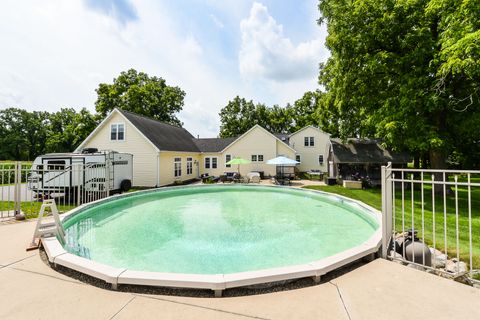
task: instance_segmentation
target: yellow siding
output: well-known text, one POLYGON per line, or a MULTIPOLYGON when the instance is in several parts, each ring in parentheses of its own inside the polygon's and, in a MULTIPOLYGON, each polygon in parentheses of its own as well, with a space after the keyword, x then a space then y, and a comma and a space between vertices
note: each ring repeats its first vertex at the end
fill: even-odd
POLYGON ((284 143, 277 140, 277 155, 282 155, 291 159, 295 160, 295 151, 290 148, 284 143))
POLYGON ((160 174, 160 186, 172 184, 176 182, 180 182, 193 179, 198 178, 199 174, 198 168, 200 156, 200 154, 198 153, 180 152, 162 151, 160 153, 160 166, 159 170, 160 174), (181 158, 181 176, 175 178, 174 163, 175 158, 181 158), (193 169, 192 174, 187 174, 187 158, 192 158, 193 161, 192 168, 193 169))
POLYGON ((156 169, 157 163, 157 152, 149 140, 142 136, 135 127, 129 124, 123 116, 116 111, 111 117, 85 144, 82 148, 97 148, 100 150, 111 150, 133 154, 133 179, 132 184, 135 186, 155 186, 157 173, 156 169), (116 123, 125 123, 125 141, 114 141, 110 140, 110 125, 116 123))
POLYGON ((308 127, 291 136, 289 142, 291 147, 295 149, 297 153, 301 158, 301 163, 297 168, 302 172, 306 172, 312 170, 320 170, 323 172, 327 172, 328 166, 328 153, 330 142, 329 135, 314 127, 308 127), (315 143, 314 147, 304 146, 304 137, 314 137, 315 143), (324 161, 321 166, 319 162, 319 155, 323 155, 324 161))
POLYGON ((294 159, 294 151, 279 141, 272 135, 262 128, 258 127, 255 127, 240 139, 235 142, 222 153, 208 154, 202 155, 201 172, 208 172, 209 174, 217 176, 223 174, 227 171, 236 171, 240 168, 240 173, 244 175, 251 171, 263 171, 265 175, 276 175, 276 167, 273 165, 267 165, 266 161, 276 157, 279 155, 284 155, 294 159), (234 165, 230 168, 225 168, 225 155, 229 154, 233 157, 240 157, 244 159, 251 160, 251 155, 263 155, 263 162, 253 162, 249 164, 239 165, 234 165), (204 158, 208 156, 218 156, 218 169, 205 169, 204 164, 204 158))
POLYGON ((225 164, 226 163, 225 159, 225 155, 229 153, 202 153, 199 165, 200 174, 203 174, 208 173, 209 175, 218 176, 222 175, 226 172, 232 171, 236 171, 237 170, 236 166, 232 166, 231 168, 227 168, 225 164), (210 162, 210 168, 205 168, 205 158, 208 158, 216 157, 217 159, 217 167, 218 168, 214 169, 211 167, 211 159, 210 162))

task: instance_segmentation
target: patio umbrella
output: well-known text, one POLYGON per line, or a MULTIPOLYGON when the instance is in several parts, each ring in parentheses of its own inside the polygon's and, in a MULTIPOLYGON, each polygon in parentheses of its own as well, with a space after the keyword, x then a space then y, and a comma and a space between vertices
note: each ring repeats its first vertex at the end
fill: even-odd
POLYGON ((298 161, 288 158, 284 156, 279 156, 277 157, 266 161, 268 162, 265 163, 273 165, 277 165, 281 167, 281 172, 283 176, 283 167, 286 166, 293 166, 299 163, 298 161))
POLYGON ((238 157, 236 157, 234 158, 226 163, 226 164, 231 165, 238 165, 238 167, 237 169, 239 174, 239 168, 240 164, 249 164, 250 162, 251 161, 238 157))

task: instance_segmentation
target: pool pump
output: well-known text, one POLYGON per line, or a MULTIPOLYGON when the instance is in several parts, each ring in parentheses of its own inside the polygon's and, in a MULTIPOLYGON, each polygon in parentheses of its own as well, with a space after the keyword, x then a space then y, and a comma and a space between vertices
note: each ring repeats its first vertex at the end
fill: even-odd
POLYGON ((395 246, 395 250, 398 254, 402 255, 405 260, 413 262, 427 266, 431 266, 431 253, 429 247, 422 241, 417 237, 417 231, 413 229, 408 229, 404 235, 396 239, 394 244, 395 246))

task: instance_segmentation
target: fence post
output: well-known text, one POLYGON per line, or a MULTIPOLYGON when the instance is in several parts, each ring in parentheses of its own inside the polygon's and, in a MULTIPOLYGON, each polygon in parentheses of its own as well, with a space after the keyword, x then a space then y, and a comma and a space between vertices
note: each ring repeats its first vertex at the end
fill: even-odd
POLYGON ((105 180, 105 193, 106 191, 105 197, 108 197, 110 194, 110 179, 112 179, 114 178, 110 176, 110 171, 111 167, 110 167, 112 164, 110 158, 110 153, 106 158, 104 169, 105 171, 105 176, 104 174, 105 180))
POLYGON ((392 236, 392 184, 389 180, 392 172, 391 167, 390 161, 387 166, 382 166, 381 174, 382 184, 382 257, 386 259, 388 254, 389 244, 390 246, 390 240, 392 236))
POLYGON ((17 161, 15 162, 14 183, 14 214, 15 220, 25 220, 25 216, 21 211, 21 162, 17 161))

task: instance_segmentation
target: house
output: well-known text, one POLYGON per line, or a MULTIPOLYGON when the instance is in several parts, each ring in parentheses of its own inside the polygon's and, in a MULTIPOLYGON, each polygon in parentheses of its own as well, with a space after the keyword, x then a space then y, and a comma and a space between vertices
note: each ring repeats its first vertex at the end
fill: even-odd
POLYGON ((150 187, 167 185, 190 180, 196 178, 205 173, 217 176, 230 171, 237 171, 237 167, 225 164, 232 158, 239 157, 250 160, 250 164, 242 165, 238 168, 241 174, 245 174, 251 171, 260 171, 267 176, 276 174, 276 166, 267 165, 266 161, 279 155, 284 155, 290 158, 295 158, 295 150, 279 138, 258 125, 254 126, 242 135, 234 138, 218 138, 198 139, 192 136, 187 130, 120 109, 114 109, 81 144, 75 151, 79 152, 85 148, 97 148, 101 150, 114 150, 120 152, 127 152, 133 154, 133 185, 150 187))
POLYGON ((353 180, 355 176, 368 177, 375 184, 379 183, 381 178, 381 166, 385 165, 390 161, 394 167, 405 167, 410 160, 409 154, 400 152, 394 152, 385 148, 381 145, 381 141, 373 139, 349 139, 344 143, 339 139, 330 139, 330 148, 328 157, 329 169, 329 176, 334 177, 340 177, 344 180, 353 180))
POLYGON ((331 139, 330 135, 313 126, 308 126, 290 134, 273 134, 257 124, 239 137, 225 138, 195 138, 185 129, 168 124, 120 109, 114 109, 80 145, 75 151, 79 152, 86 148, 96 148, 102 150, 112 150, 133 154, 133 185, 149 187, 169 185, 198 178, 202 173, 217 176, 230 172, 239 170, 242 175, 252 171, 262 172, 264 176, 274 176, 277 171, 275 166, 266 164, 266 161, 281 155, 298 160, 297 171, 304 172, 315 170, 328 173, 332 177, 342 176, 345 180, 357 173, 375 179, 380 173, 380 166, 390 162, 399 166, 408 163, 408 155, 394 153, 383 148, 377 140, 367 140, 351 139, 345 144, 337 139, 331 139), (251 164, 232 166, 225 164, 235 157, 251 160, 251 164))
POLYGON ((296 160, 300 163, 296 168, 301 172, 306 172, 314 170, 323 172, 327 172, 328 166, 327 158, 329 154, 330 146, 330 135, 324 132, 318 128, 313 126, 307 126, 288 136, 288 144, 296 151, 296 160))

